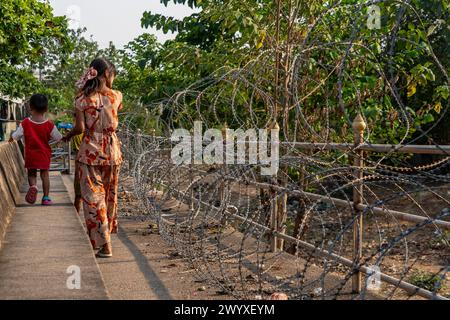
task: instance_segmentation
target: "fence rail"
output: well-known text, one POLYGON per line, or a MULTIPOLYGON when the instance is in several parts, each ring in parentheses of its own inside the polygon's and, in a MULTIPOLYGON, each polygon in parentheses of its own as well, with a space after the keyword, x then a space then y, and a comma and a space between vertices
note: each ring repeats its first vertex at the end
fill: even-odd
MULTIPOLYGON (((167 156, 171 149, 171 143, 169 138, 154 135, 147 135, 140 132, 122 132, 125 152, 131 170, 134 174, 136 195, 145 202, 147 197, 145 193, 148 188, 160 188, 183 203, 187 203, 192 213, 191 222, 197 215, 201 207, 209 213, 214 212, 249 225, 270 236, 270 250, 275 253, 283 250, 283 241, 305 249, 344 265, 352 270, 352 292, 357 293, 363 292, 364 282, 362 275, 373 276, 373 270, 364 264, 365 258, 363 251, 365 218, 369 212, 380 216, 393 217, 399 220, 417 224, 414 230, 431 225, 437 230, 450 230, 450 223, 435 216, 421 215, 389 209, 383 204, 382 206, 366 203, 364 191, 367 185, 367 173, 377 168, 365 167, 365 154, 369 152, 427 154, 447 156, 450 151, 450 146, 392 145, 369 144, 363 141, 364 132, 366 125, 360 114, 353 123, 354 137, 354 144, 336 143, 318 143, 282 142, 281 147, 291 147, 291 149, 316 150, 343 150, 349 153, 352 161, 349 171, 354 176, 348 185, 354 189, 351 199, 343 199, 332 196, 310 192, 287 185, 278 179, 270 179, 266 182, 255 179, 246 179, 245 175, 238 175, 225 165, 219 167, 216 190, 209 190, 209 196, 219 199, 219 207, 207 201, 200 195, 196 195, 196 189, 199 184, 200 176, 207 176, 207 172, 194 166, 168 164, 159 167, 153 163, 170 162, 167 156), (318 201, 330 204, 336 207, 347 208, 353 215, 352 229, 353 237, 353 255, 351 259, 303 240, 298 236, 287 235, 284 221, 287 214, 287 194, 291 196, 301 197, 314 201, 318 201), (232 183, 251 186, 272 196, 267 210, 270 214, 265 224, 241 213, 228 208, 234 207, 232 198, 228 195, 232 183), (163 160, 155 155, 147 159, 148 154, 166 154, 163 160), (179 169, 188 172, 180 176, 179 169), (176 186, 188 186, 182 190, 176 186), (141 177, 143 173, 147 178, 141 177)), ((429 299, 446 299, 445 297, 392 276, 380 272, 379 276, 381 281, 404 290, 408 293, 429 299)), ((178 222, 166 221, 161 211, 156 209, 159 222, 176 226, 178 222)), ((440 162, 449 162, 448 157, 440 162)), ((193 249, 186 249, 191 255, 193 249)), ((149 210, 155 210, 152 204, 149 210)), ((297 157, 290 153, 289 157, 297 157)))
MULTIPOLYGON (((334 253, 318 247, 312 244, 293 237, 282 232, 277 231, 272 228, 268 227, 239 215, 228 209, 224 213, 228 216, 239 221, 249 224, 263 231, 267 234, 275 238, 280 238, 296 245, 297 246, 310 250, 319 255, 336 261, 350 268, 353 268, 358 271, 356 274, 363 273, 367 275, 371 275, 375 272, 371 268, 364 266, 355 266, 354 261, 334 253)), ((409 283, 383 273, 379 273, 380 279, 385 282, 400 288, 412 295, 416 294, 427 299, 448 300, 447 298, 409 283)), ((205 202, 200 201, 202 205, 212 210, 217 210, 219 209, 205 202)), ((172 191, 178 194, 181 198, 186 200, 186 194, 179 190, 172 190, 172 191)), ((429 219, 422 221, 426 223, 432 223, 432 220, 429 219)), ((356 285, 361 285, 360 279, 357 279, 356 285)), ((187 199, 197 201, 199 200, 192 197, 187 199)), ((354 288, 354 290, 361 291, 361 288, 354 288)), ((169 185, 164 185, 165 187, 169 187, 169 185)))
POLYGON ((50 171, 61 171, 59 172, 70 174, 72 170, 71 159, 72 155, 71 146, 70 142, 60 142, 51 144, 52 148, 52 155, 51 162, 50 171))
POLYGON ((450 145, 403 145, 381 144, 360 143, 356 148, 354 144, 338 143, 321 143, 299 142, 284 142, 283 145, 289 146, 295 148, 309 150, 337 150, 348 151, 357 149, 365 151, 384 153, 394 152, 399 153, 423 154, 444 155, 450 155, 450 145))

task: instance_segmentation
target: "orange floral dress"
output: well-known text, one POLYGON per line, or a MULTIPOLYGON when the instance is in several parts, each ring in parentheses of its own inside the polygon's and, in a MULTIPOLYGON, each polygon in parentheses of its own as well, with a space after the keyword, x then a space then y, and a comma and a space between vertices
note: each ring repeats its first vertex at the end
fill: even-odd
POLYGON ((118 126, 118 112, 122 107, 122 95, 119 91, 110 90, 103 92, 99 92, 89 97, 80 96, 75 103, 75 108, 84 113, 85 129, 84 136, 77 157, 79 163, 78 176, 80 183, 81 194, 87 230, 93 247, 98 248, 111 241, 110 234, 117 232, 117 205, 118 177, 122 156, 120 148, 120 142, 116 134, 116 130, 118 126))
POLYGON ((122 95, 120 91, 108 90, 110 91, 100 92, 89 97, 81 97, 77 99, 75 105, 76 109, 84 112, 85 116, 85 134, 78 153, 77 160, 82 163, 90 165, 119 165, 122 161, 122 157, 120 149, 120 143, 115 131, 118 126, 118 112, 122 107, 122 95))

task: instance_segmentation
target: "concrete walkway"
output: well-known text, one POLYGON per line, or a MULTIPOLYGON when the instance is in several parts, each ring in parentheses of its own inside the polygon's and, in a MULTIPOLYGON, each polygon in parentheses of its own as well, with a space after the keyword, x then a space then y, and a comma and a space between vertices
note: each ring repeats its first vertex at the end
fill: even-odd
MULTIPOLYGON (((146 257, 142 255, 140 249, 136 243, 130 239, 125 230, 120 225, 118 234, 112 235, 112 244, 114 257, 111 259, 98 259, 97 261, 111 299, 118 300, 170 300, 172 297, 154 269, 148 262, 146 257)), ((63 180, 68 191, 72 202, 74 199, 73 180, 73 176, 64 175, 63 180)))
MULTIPOLYGON (((50 207, 44 207, 40 205, 41 192, 38 196, 38 202, 34 205, 28 205, 22 200, 17 207, 7 232, 3 247, 0 252, 0 299, 108 299, 108 294, 90 243, 82 224, 72 204, 67 190, 59 173, 51 173, 51 197, 55 204, 50 207), (68 278, 75 274, 68 268, 72 266, 80 267, 81 285, 80 289, 69 289, 67 285, 68 278)), ((26 187, 22 189, 21 199, 24 199, 26 187)))
MULTIPOLYGON (((228 295, 217 294, 217 289, 197 279, 196 274, 187 261, 181 257, 173 254, 175 250, 161 238, 157 231, 149 231, 149 223, 138 219, 121 217, 119 221, 119 233, 112 235, 113 259, 97 259, 110 299, 116 300, 162 300, 181 299, 196 300, 231 299, 228 295)), ((73 186, 73 176, 63 175, 63 179, 72 201, 74 197, 73 186)), ((129 206, 129 204, 119 202, 119 206, 129 206)))
MULTIPOLYGON (((97 259, 99 266, 111 299, 118 300, 157 300, 161 299, 168 300, 173 299, 166 288, 140 251, 136 244, 128 238, 126 231, 119 227, 119 234, 112 234, 112 244, 114 257, 110 259, 97 259)), ((70 196, 71 201, 74 201, 73 176, 64 175, 63 180, 70 196)))
POLYGON ((114 255, 114 259, 102 259, 98 261, 99 265, 112 299, 123 300, 173 300, 172 295, 161 278, 160 270, 153 267, 146 256, 142 254, 141 250, 132 239, 127 236, 127 232, 123 227, 119 227, 119 234, 112 237, 112 242, 114 255))

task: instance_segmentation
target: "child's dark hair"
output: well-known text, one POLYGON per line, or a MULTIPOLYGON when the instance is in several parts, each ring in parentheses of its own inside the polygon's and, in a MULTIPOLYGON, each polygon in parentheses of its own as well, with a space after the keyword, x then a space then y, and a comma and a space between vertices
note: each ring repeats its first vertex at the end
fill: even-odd
POLYGON ((93 78, 95 79, 88 80, 82 89, 81 92, 87 97, 96 91, 97 91, 101 84, 100 78, 105 75, 106 70, 108 70, 110 74, 115 76, 117 72, 115 66, 111 62, 104 58, 97 58, 91 62, 90 67, 94 68, 97 72, 97 77, 93 78))
POLYGON ((29 102, 30 106, 30 109, 35 111, 39 113, 46 113, 48 110, 48 99, 45 95, 41 94, 36 94, 32 95, 29 102))

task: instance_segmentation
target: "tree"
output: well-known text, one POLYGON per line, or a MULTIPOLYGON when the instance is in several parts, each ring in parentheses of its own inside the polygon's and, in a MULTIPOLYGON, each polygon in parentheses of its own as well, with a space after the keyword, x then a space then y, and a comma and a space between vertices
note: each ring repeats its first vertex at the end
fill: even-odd
POLYGON ((42 76, 41 83, 42 90, 49 96, 50 109, 52 113, 56 113, 60 111, 72 109, 76 93, 75 83, 86 69, 92 59, 96 57, 99 51, 98 44, 94 41, 83 36, 85 29, 70 30, 67 35, 73 45, 72 50, 68 51, 63 51, 57 46, 47 48, 48 54, 40 61, 36 67, 42 70, 40 72, 42 76), (51 59, 48 57, 54 57, 51 59))
MULTIPOLYGON (((73 49, 69 52, 61 52, 56 46, 52 54, 56 57, 52 60, 46 59, 41 63, 41 67, 44 69, 42 83, 44 92, 46 92, 50 99, 50 108, 52 112, 72 110, 74 101, 77 95, 75 84, 88 67, 92 60, 98 57, 104 57, 111 61, 118 69, 120 73, 122 69, 122 50, 118 50, 111 42, 108 47, 104 49, 100 49, 97 43, 91 38, 85 38, 86 29, 81 29, 69 32, 70 41, 73 43, 73 49)), ((124 78, 118 76, 119 81, 124 78)))
MULTIPOLYGON (((383 1, 378 3, 383 13, 381 29, 375 30, 366 28, 368 2, 359 0, 330 1, 318 0, 308 1, 298 0, 276 1, 271 0, 231 1, 212 0, 194 1, 172 0, 176 4, 188 4, 199 9, 199 12, 180 20, 149 12, 143 13, 142 26, 151 26, 166 32, 178 32, 175 40, 166 42, 160 50, 164 67, 159 69, 162 80, 159 98, 214 74, 213 78, 220 79, 220 70, 240 69, 257 56, 259 65, 252 65, 249 81, 263 88, 265 93, 272 97, 276 111, 272 120, 283 124, 283 134, 290 139, 303 139, 346 141, 351 140, 350 123, 358 112, 362 112, 369 123, 371 142, 398 143, 412 138, 416 133, 422 135, 430 125, 435 126, 435 115, 447 117, 449 87, 447 71, 448 61, 448 30, 445 26, 449 18, 447 0, 432 1, 414 0, 409 4, 393 1, 383 1), (299 130, 294 130, 299 119, 303 119, 299 130)), ((218 92, 228 92, 229 97, 223 97, 224 105, 214 109, 222 122, 232 123, 236 118, 227 105, 236 90, 223 83, 210 90, 212 98, 218 92)), ((252 88, 243 86, 239 90, 237 105, 253 99, 257 107, 268 103, 260 100, 252 88)), ((194 116, 197 111, 189 99, 185 102, 194 116)), ((261 123, 268 122, 267 113, 260 112, 261 123)), ((213 122, 215 116, 205 111, 204 116, 213 122)), ((250 116, 241 108, 243 120, 250 116)), ((203 94, 205 105, 209 99, 203 94)), ((166 6, 170 1, 160 0, 166 6)), ((436 126, 435 133, 441 131, 436 126)))
POLYGON ((33 75, 33 65, 46 55, 46 46, 50 44, 57 46, 61 52, 70 51, 71 44, 67 36, 67 20, 63 17, 54 17, 51 6, 46 2, 31 0, 16 1, 12 0, 2 0, 0 4, 0 15, 1 19, 0 28, 0 92, 13 97, 22 97, 31 93, 40 85, 33 75))

